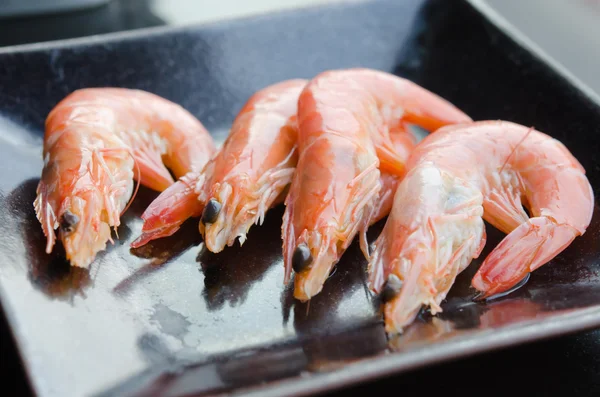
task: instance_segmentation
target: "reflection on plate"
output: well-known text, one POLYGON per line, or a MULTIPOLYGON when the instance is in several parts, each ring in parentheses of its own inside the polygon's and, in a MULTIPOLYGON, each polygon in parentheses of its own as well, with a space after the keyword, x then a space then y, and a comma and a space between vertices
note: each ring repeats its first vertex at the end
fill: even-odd
MULTIPOLYGON (((264 226, 253 228, 243 248, 233 247, 216 256, 205 252, 196 232, 198 220, 192 220, 175 235, 135 251, 128 246, 141 229, 140 213, 156 195, 143 188, 124 217, 118 240, 99 256, 88 272, 68 268, 59 254, 45 255, 43 238, 32 205, 42 163, 39 141, 46 113, 71 90, 91 86, 119 86, 153 91, 188 108, 220 139, 246 99, 258 89, 288 78, 307 78, 325 69, 362 66, 400 74, 443 96, 477 119, 500 118, 538 127, 564 142, 586 169, 593 187, 600 186, 600 166, 596 157, 600 147, 600 108, 584 95, 502 33, 467 2, 381 0, 323 7, 210 25, 127 34, 94 43, 60 44, 28 50, 0 51, 0 130, 0 162, 5 176, 0 181, 0 297, 32 383, 40 396, 94 395, 117 390, 121 396, 144 390, 173 395, 194 391, 200 394, 228 390, 287 395, 315 392, 465 355, 600 325, 600 224, 596 210, 589 231, 549 264, 535 272, 525 286, 503 298, 486 303, 474 302, 469 282, 479 262, 459 276, 438 317, 423 313, 405 334, 387 341, 377 303, 365 289, 365 262, 356 243, 351 245, 322 291, 309 305, 295 302, 284 287, 280 244, 281 206, 268 213, 264 226)), ((488 243, 482 259, 503 236, 488 226, 488 243)), ((379 223, 369 237, 377 236, 379 223)))

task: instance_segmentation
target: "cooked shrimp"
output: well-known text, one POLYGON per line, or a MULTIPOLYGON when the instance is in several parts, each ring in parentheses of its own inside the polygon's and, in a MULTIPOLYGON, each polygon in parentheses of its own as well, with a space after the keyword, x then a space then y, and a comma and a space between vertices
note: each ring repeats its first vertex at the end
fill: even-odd
POLYGON ((365 231, 380 211, 378 201, 381 194, 381 171, 393 175, 403 175, 406 158, 412 148, 410 139, 404 152, 390 140, 390 130, 396 130, 409 122, 431 130, 447 124, 470 121, 469 117, 445 100, 409 81, 383 72, 365 69, 349 69, 322 73, 309 82, 299 98, 298 107, 299 132, 298 145, 300 152, 299 160, 287 198, 282 230, 285 273, 285 284, 289 281, 292 268, 295 272, 295 297, 300 300, 308 300, 320 291, 331 270, 360 230, 362 252, 367 253, 365 231))
POLYGON ((227 139, 202 172, 188 175, 163 192, 141 216, 144 220, 143 233, 131 246, 138 247, 153 239, 166 236, 175 232, 186 219, 202 215, 199 228, 207 248, 214 253, 222 251, 226 245, 232 246, 237 237, 242 245, 252 224, 262 223, 268 209, 282 201, 285 189, 290 183, 297 161, 297 130, 296 113, 298 97, 307 80, 295 79, 271 85, 257 92, 248 100, 235 119, 227 139))
POLYGON ((262 224, 267 211, 273 206, 282 202, 295 170, 298 154, 296 145, 297 141, 297 99, 307 80, 293 79, 272 85, 254 94, 242 109, 235 120, 227 140, 215 158, 209 165, 204 190, 206 206, 203 212, 199 228, 208 250, 215 253, 222 251, 226 245, 231 247, 237 238, 242 246, 252 224, 262 224))
POLYGON ((370 287, 374 292, 384 291, 386 330, 391 333, 399 332, 413 320, 423 305, 428 306, 433 315, 441 311, 440 305, 460 272, 468 266, 472 259, 478 257, 485 243, 485 220, 508 235, 487 257, 471 283, 485 297, 505 292, 513 288, 531 272, 548 262, 562 251, 577 237, 584 233, 591 220, 594 202, 593 192, 583 168, 563 144, 545 134, 517 124, 503 121, 483 121, 442 128, 424 139, 413 152, 408 163, 409 171, 397 189, 392 210, 384 228, 374 245, 374 251, 369 265, 370 287), (522 206, 529 208, 530 218, 522 206))
POLYGON ((104 249, 107 241, 112 241, 110 227, 116 230, 120 223, 120 215, 125 209, 133 193, 134 179, 151 189, 161 191, 170 186, 174 181, 166 166, 178 177, 204 166, 215 149, 212 139, 200 122, 180 106, 148 92, 118 88, 89 88, 73 92, 60 102, 49 114, 46 121, 43 153, 44 165, 34 204, 37 215, 47 239, 46 252, 51 253, 56 240, 55 229, 59 227, 59 237, 65 248, 67 259, 76 267, 88 267, 98 252, 104 249))

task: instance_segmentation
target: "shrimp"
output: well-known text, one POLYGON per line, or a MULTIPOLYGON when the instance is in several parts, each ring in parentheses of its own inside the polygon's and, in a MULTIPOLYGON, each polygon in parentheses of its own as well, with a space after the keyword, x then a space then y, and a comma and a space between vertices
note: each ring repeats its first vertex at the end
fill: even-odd
POLYGON ((578 236, 583 234, 591 221, 594 203, 593 191, 582 166, 561 142, 541 132, 508 121, 480 121, 444 127, 424 139, 411 154, 408 164, 410 170, 397 188, 392 209, 382 232, 375 242, 368 268, 370 275, 369 288, 376 293, 382 292, 386 330, 390 333, 398 333, 410 324, 423 306, 428 306, 433 315, 442 311, 440 304, 453 284, 457 275, 480 255, 486 240, 484 220, 507 235, 499 245, 489 254, 472 280, 472 285, 484 297, 505 293, 516 286, 532 272, 558 255, 578 236), (529 211, 531 217, 524 211, 523 204, 529 211))
POLYGON ((151 190, 162 191, 175 182, 166 167, 177 177, 202 168, 216 149, 210 135, 199 121, 181 106, 148 92, 121 88, 90 88, 75 91, 59 102, 46 118, 43 151, 44 165, 34 204, 35 210, 47 240, 46 252, 51 253, 56 240, 55 228, 65 248, 67 258, 73 266, 87 268, 99 252, 105 249, 107 241, 112 241, 110 227, 117 231, 121 216, 133 195, 134 179, 151 190))
POLYGON ((284 264, 285 268, 284 283, 289 283, 292 269, 295 273, 294 297, 304 302, 319 293, 332 268, 359 232, 362 252, 367 256, 366 230, 373 220, 390 209, 379 205, 382 192, 381 173, 400 177, 404 174, 407 155, 412 148, 410 139, 405 150, 391 141, 390 132, 402 130, 404 123, 413 123, 431 131, 448 124, 471 121, 469 117, 447 101, 409 81, 384 72, 366 69, 347 69, 321 73, 308 83, 300 96, 298 104, 299 135, 298 139, 299 159, 287 198, 282 228, 284 264))
POLYGON ((307 80, 293 79, 271 85, 253 94, 240 111, 233 123, 229 135, 221 148, 201 172, 187 175, 162 193, 148 208, 141 217, 145 220, 141 236, 131 245, 136 248, 151 240, 173 234, 186 219, 201 216, 199 229, 207 249, 215 253, 222 251, 226 245, 232 246, 237 237, 242 245, 252 224, 262 224, 267 210, 282 201, 285 196, 284 191, 289 184, 297 162, 297 129, 296 114, 298 97, 307 80))
POLYGON ((273 206, 282 202, 295 170, 298 154, 296 145, 298 128, 296 115, 298 98, 307 81, 299 78, 278 83, 259 91, 251 97, 235 119, 229 136, 222 149, 208 166, 207 179, 203 192, 206 205, 199 225, 199 229, 208 250, 214 253, 222 251, 226 245, 231 247, 237 238, 242 246, 250 227, 255 224, 261 225, 268 210, 273 206))

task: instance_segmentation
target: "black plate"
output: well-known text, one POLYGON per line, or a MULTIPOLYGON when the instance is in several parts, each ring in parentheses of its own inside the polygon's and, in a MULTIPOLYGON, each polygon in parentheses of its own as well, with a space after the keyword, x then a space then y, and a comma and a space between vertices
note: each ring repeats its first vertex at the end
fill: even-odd
MULTIPOLYGON (((351 246, 323 290, 308 306, 296 303, 282 285, 280 234, 281 206, 270 212, 264 226, 254 228, 243 248, 233 247, 216 256, 203 252, 195 221, 187 223, 180 233, 132 254, 128 245, 140 231, 139 214, 156 195, 143 188, 125 217, 117 241, 86 271, 69 269, 59 253, 44 255, 44 239, 32 205, 42 164, 41 141, 44 119, 52 107, 73 89, 94 86, 118 86, 144 89, 183 104, 221 140, 241 105, 255 90, 287 78, 309 78, 326 69, 362 66, 392 72, 411 79, 455 103, 475 119, 505 119, 536 127, 563 141, 586 168, 597 196, 600 179, 600 109, 594 99, 503 33, 499 26, 467 2, 388 0, 321 7, 202 26, 160 29, 0 50, 0 222, 0 299, 35 391, 42 396, 99 395, 159 395, 210 394, 232 390, 263 395, 295 395, 321 391, 465 355, 600 326, 599 223, 597 210, 588 231, 552 262, 534 273, 527 285, 501 300, 474 304, 469 282, 479 262, 459 277, 438 317, 422 315, 404 336, 387 341, 376 304, 365 289, 365 264, 356 245, 351 246)), ((489 227, 486 254, 503 236, 489 227)), ((381 223, 370 232, 373 238, 381 228, 381 223)))

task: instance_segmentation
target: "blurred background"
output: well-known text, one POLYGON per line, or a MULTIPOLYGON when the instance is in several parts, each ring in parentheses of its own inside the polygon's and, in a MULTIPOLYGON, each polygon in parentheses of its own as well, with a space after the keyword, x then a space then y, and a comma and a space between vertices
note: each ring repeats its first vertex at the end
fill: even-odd
MULTIPOLYGON (((180 25, 211 22, 223 19, 243 17, 269 12, 328 3, 343 3, 343 0, 120 0, 0 0, 0 47, 5 46, 85 36, 164 25, 180 25)), ((477 0, 477 2, 491 7, 556 61, 585 83, 596 92, 600 94, 600 80, 597 76, 600 66, 600 0, 477 0)))

